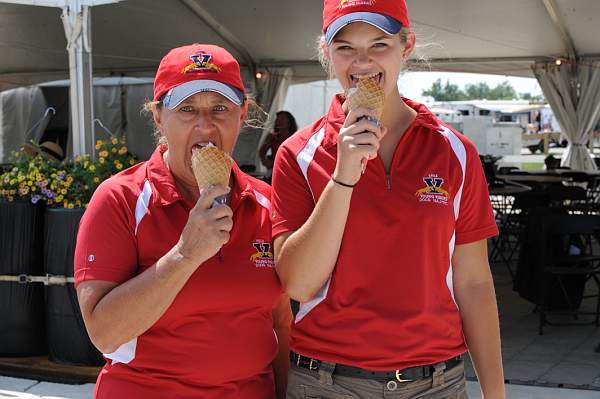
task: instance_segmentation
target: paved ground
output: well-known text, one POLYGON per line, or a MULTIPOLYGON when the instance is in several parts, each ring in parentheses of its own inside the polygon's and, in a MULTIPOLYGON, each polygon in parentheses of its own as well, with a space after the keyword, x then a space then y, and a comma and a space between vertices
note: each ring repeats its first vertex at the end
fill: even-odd
MULTIPOLYGON (((538 335, 538 314, 533 313, 533 305, 522 299, 512 289, 512 283, 504 265, 492 265, 499 306, 503 351, 505 378, 509 383, 555 387, 578 388, 595 390, 593 397, 600 398, 600 353, 593 351, 600 343, 600 329, 593 326, 545 326, 543 336, 538 335)), ((471 366, 467 363, 467 378, 475 379, 475 374, 471 366)), ((587 306, 593 308, 593 304, 588 302, 587 306)))
MULTIPOLYGON (((42 398, 47 399, 87 399, 92 398, 93 392, 93 384, 77 385, 65 385, 6 377, 0 377, 0 398, 38 399, 42 398)), ((507 397, 513 399, 598 399, 600 395, 598 392, 581 390, 535 387, 515 385, 507 385, 507 397)), ((480 399, 479 386, 476 382, 469 381, 468 384, 468 391, 470 399, 480 399)))

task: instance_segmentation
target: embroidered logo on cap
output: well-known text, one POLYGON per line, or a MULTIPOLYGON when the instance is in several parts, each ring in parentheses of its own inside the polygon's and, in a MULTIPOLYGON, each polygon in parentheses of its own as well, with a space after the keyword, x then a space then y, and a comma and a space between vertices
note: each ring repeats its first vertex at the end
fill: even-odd
POLYGON ((251 255, 250 259, 255 265, 258 268, 266 267, 271 268, 275 267, 274 259, 273 254, 271 251, 271 244, 263 240, 255 240, 252 245, 257 252, 251 255))
POLYGON ((433 173, 428 176, 423 178, 423 182, 427 185, 425 187, 420 189, 416 191, 415 195, 419 200, 421 202, 431 202, 446 205, 448 204, 449 193, 445 190, 441 188, 444 182, 444 179, 439 177, 433 173))
POLYGON ((221 72, 221 68, 213 63, 212 62, 212 55, 205 53, 200 53, 189 56, 193 62, 185 67, 182 72, 184 74, 192 72, 210 72, 217 73, 221 72))
POLYGON ((371 6, 375 4, 375 0, 340 0, 339 9, 352 6, 365 5, 371 6))

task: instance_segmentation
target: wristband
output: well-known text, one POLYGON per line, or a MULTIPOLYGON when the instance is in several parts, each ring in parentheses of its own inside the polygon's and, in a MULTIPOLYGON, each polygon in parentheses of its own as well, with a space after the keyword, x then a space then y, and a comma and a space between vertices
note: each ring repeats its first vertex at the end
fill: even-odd
POLYGON ((341 182, 337 180, 332 176, 331 179, 333 182, 344 187, 350 188, 354 188, 355 187, 357 183, 351 185, 341 182))

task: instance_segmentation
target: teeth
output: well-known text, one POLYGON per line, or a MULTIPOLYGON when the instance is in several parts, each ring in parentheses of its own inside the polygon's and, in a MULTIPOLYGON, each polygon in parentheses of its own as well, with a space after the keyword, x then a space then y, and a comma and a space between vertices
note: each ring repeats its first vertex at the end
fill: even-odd
POLYGON ((355 75, 350 75, 355 79, 362 79, 375 77, 379 75, 379 73, 369 73, 371 74, 355 75))
POLYGON ((201 147, 199 148, 208 147, 215 147, 215 145, 211 142, 200 142, 202 143, 197 143, 192 147, 201 147))

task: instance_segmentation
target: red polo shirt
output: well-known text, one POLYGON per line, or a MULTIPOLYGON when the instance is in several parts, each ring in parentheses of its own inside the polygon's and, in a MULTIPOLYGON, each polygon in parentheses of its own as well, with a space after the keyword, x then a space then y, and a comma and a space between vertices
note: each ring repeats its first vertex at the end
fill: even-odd
MULTIPOLYGON (((406 99, 406 103, 417 111, 417 116, 398 143, 388 175, 380 158, 370 161, 352 195, 349 214, 337 262, 331 277, 313 300, 301 305, 292 330, 292 349, 300 354, 324 360, 374 370, 391 370, 439 362, 463 353, 466 349, 459 312, 453 296, 451 257, 455 246, 489 238, 497 233, 484 175, 475 147, 467 138, 444 125, 424 106, 406 99)), ((279 148, 273 174, 273 236, 300 228, 311 214, 336 165, 336 140, 345 119, 341 106, 343 100, 338 96, 334 100, 328 114, 309 127, 298 132, 279 148)))
MULTIPOLYGON (((273 328, 272 311, 282 292, 275 272, 271 246, 270 203, 270 188, 264 183, 246 175, 234 164, 235 184, 231 193, 230 205, 234 212, 231 238, 217 255, 205 262, 195 271, 169 308, 152 327, 111 354, 105 354, 107 362, 98 379, 95 398, 274 398, 274 384, 271 364, 277 352, 277 343, 273 328)), ((75 256, 75 284, 88 280, 103 280, 123 283, 150 267, 176 244, 193 206, 178 193, 174 181, 163 160, 164 145, 156 150, 149 161, 135 166, 107 180, 96 191, 80 225, 75 256)))

